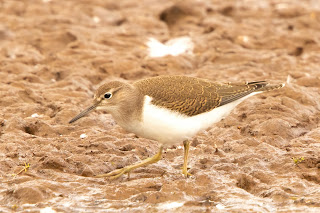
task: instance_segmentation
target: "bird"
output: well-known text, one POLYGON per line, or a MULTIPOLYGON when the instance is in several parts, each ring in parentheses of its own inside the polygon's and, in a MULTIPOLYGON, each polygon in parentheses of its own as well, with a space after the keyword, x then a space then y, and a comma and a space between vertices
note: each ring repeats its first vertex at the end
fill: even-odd
POLYGON ((137 136, 157 141, 160 143, 159 150, 155 155, 135 164, 126 166, 122 168, 112 171, 106 174, 97 175, 96 177, 104 177, 112 179, 118 178, 124 174, 128 174, 133 170, 137 168, 158 162, 162 156, 164 146, 177 144, 182 142, 184 147, 184 160, 182 169, 182 173, 185 177, 189 177, 188 168, 187 164, 191 139, 198 133, 205 130, 225 117, 240 103, 246 99, 256 94, 281 88, 286 85, 284 83, 278 84, 270 84, 265 81, 259 81, 239 83, 222 83, 195 77, 180 75, 161 75, 163 76, 152 77, 144 79, 131 83, 120 81, 111 81, 100 86, 95 92, 92 105, 70 120, 70 124, 85 116, 95 110, 103 110, 112 115, 117 124, 127 131, 136 134, 137 136))

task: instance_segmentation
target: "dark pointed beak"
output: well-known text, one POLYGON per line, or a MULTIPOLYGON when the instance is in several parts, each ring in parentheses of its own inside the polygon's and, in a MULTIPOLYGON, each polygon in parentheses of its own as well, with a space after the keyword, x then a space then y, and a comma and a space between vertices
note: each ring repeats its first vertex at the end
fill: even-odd
POLYGON ((95 104, 91 106, 86 109, 80 113, 72 119, 68 122, 71 123, 72 123, 83 117, 92 111, 96 108, 98 104, 95 104))

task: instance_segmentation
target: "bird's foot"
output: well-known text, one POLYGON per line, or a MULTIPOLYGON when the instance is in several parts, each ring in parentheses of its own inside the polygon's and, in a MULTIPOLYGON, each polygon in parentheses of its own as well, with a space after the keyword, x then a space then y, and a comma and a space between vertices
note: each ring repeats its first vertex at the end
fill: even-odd
POLYGON ((163 148, 162 144, 157 154, 138 163, 119 169, 113 171, 106 174, 98 175, 94 177, 100 178, 103 177, 109 178, 111 180, 117 179, 118 178, 124 174, 128 173, 128 179, 129 177, 129 173, 133 170, 137 168, 141 167, 158 162, 161 159, 163 148))
POLYGON ((129 168, 132 166, 128 166, 126 167, 112 171, 106 174, 103 174, 95 176, 95 177, 100 178, 105 177, 111 180, 112 180, 116 179, 125 174, 128 174, 129 177, 129 174, 133 168, 129 168))
POLYGON ((188 169, 183 169, 182 172, 183 175, 187 178, 193 175, 186 170, 188 169))

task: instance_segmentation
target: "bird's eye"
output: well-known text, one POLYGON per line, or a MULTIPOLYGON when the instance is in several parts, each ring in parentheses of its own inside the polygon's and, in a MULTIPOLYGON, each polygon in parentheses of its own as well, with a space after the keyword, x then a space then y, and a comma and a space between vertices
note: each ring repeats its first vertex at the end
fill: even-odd
POLYGON ((104 98, 106 99, 110 99, 112 96, 112 94, 108 92, 104 94, 104 98))

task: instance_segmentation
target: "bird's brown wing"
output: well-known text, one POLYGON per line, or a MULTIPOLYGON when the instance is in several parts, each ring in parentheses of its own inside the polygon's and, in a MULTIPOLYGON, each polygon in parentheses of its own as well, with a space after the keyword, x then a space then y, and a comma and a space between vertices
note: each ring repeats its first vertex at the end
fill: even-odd
POLYGON ((135 82, 134 85, 140 90, 142 94, 152 97, 152 104, 172 110, 177 111, 188 116, 194 116, 211 110, 218 107, 239 99, 266 86, 267 83, 263 81, 240 84, 225 84, 212 82, 208 80, 184 76, 161 76, 159 77, 149 78, 135 82))
POLYGON ((230 103, 246 96, 254 92, 258 91, 267 85, 268 84, 264 81, 260 81, 256 82, 252 82, 241 84, 228 84, 224 87, 219 90, 218 92, 221 98, 220 106, 230 103), (231 87, 228 87, 228 85, 231 85, 231 87))

